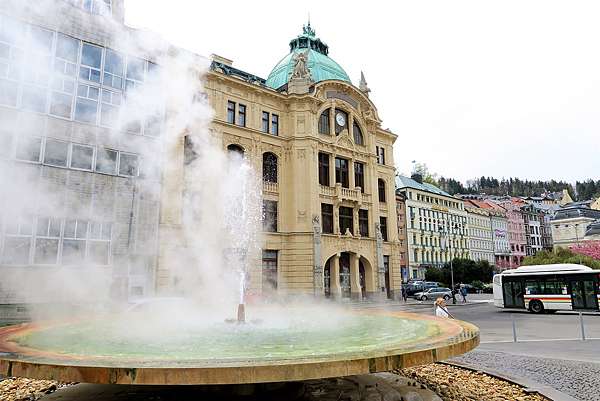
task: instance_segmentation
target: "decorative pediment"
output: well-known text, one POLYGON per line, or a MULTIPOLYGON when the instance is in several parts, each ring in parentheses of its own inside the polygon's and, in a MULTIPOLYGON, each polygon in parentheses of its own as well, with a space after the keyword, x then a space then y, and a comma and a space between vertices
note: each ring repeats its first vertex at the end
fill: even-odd
POLYGON ((336 145, 341 147, 348 148, 354 150, 354 145, 353 141, 349 138, 348 131, 346 130, 338 136, 336 141, 336 145))

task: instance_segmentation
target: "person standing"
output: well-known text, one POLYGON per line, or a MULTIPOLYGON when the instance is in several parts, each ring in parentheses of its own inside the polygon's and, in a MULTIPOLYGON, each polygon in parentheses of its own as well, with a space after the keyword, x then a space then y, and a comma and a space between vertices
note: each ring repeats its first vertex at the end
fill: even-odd
POLYGON ((402 285, 401 290, 401 295, 404 302, 407 302, 407 291, 405 285, 402 285))

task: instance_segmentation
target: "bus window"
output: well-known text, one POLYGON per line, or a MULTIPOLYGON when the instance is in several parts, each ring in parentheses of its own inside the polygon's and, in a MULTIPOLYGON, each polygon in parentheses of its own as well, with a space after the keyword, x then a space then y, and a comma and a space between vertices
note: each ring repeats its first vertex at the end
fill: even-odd
POLYGON ((543 285, 542 293, 547 295, 566 294, 567 294, 567 291, 565 282, 553 279, 549 279, 544 283, 542 283, 543 285))
POLYGON ((526 280, 526 283, 525 294, 530 295, 537 295, 542 293, 541 290, 540 282, 531 280, 526 280))

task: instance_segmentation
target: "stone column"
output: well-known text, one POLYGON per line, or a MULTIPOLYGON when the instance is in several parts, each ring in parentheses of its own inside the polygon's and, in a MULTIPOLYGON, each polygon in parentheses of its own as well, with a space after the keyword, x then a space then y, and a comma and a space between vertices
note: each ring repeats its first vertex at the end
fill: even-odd
POLYGON ((313 220, 312 218, 314 235, 313 242, 313 269, 314 291, 315 296, 323 296, 323 268, 321 258, 321 230, 320 215, 313 215, 313 220))
POLYGON ((385 269, 383 257, 383 241, 380 224, 376 222, 376 239, 377 237, 376 245, 377 267, 377 277, 376 298, 381 299, 385 299, 387 296, 385 286, 385 269))
POLYGON ((339 204, 338 202, 334 202, 333 207, 333 220, 334 218, 333 225, 333 232, 338 235, 340 234, 339 215, 339 204))
POLYGON ((355 174, 354 159, 348 159, 348 172, 349 178, 348 176, 349 189, 355 189, 355 174))
POLYGON ((335 164, 336 154, 332 154, 331 156, 329 173, 330 185, 330 186, 334 187, 336 182, 335 171, 335 164))
POLYGON ((360 236, 359 217, 359 210, 360 210, 359 206, 355 206, 353 209, 353 231, 352 235, 357 237, 360 236))
POLYGON ((353 253, 350 256, 350 274, 351 294, 351 298, 353 299, 362 300, 362 294, 360 284, 359 258, 359 256, 353 253))
POLYGON ((330 110, 329 120, 330 126, 329 125, 330 130, 330 134, 331 136, 335 136, 335 103, 334 101, 330 110))
POLYGON ((332 258, 333 263, 330 262, 330 286, 331 296, 335 299, 341 298, 340 271, 340 255, 336 253, 332 258))

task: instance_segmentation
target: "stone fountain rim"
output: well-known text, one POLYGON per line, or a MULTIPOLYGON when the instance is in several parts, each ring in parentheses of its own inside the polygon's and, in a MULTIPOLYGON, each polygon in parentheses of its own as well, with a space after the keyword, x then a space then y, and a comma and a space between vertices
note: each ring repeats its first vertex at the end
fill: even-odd
POLYGON ((374 350, 362 355, 335 354, 311 359, 288 359, 214 362, 210 365, 205 362, 195 366, 193 360, 175 366, 153 366, 141 361, 130 361, 104 366, 90 358, 88 362, 66 357, 62 360, 43 358, 39 352, 20 347, 11 342, 9 338, 31 329, 36 325, 30 324, 0 328, 0 375, 56 380, 66 382, 79 382, 103 384, 186 385, 217 385, 295 381, 373 373, 437 362, 466 353, 479 345, 479 331, 477 327, 469 323, 457 320, 438 318, 404 312, 370 311, 369 315, 378 313, 409 319, 434 321, 443 329, 443 333, 411 348, 384 349, 374 350))

